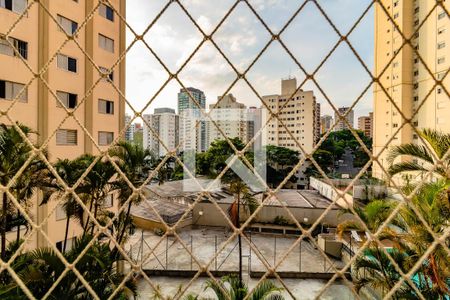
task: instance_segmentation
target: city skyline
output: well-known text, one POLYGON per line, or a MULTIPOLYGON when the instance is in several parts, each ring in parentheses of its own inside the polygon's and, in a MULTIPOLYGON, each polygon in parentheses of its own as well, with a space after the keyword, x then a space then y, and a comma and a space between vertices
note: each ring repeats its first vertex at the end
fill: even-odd
MULTIPOLYGON (((215 102, 218 96, 231 93, 247 106, 261 107, 262 103, 247 84, 241 80, 230 90, 226 91, 235 77, 231 68, 210 42, 206 41, 179 75, 179 79, 187 87, 194 87, 206 92, 206 106, 215 102)), ((321 14, 315 4, 307 3, 281 37, 294 56, 308 72, 312 72, 338 41, 339 37, 321 14), (311 30, 311 24, 317 25, 311 30)), ((175 72, 201 41, 202 36, 178 5, 170 5, 146 35, 144 39, 167 66, 171 72, 175 72)), ((269 34, 244 3, 239 3, 221 27, 213 36, 214 40, 239 71, 243 71, 270 39, 269 34)), ((314 76, 335 107, 350 106, 366 87, 371 79, 346 44, 341 43, 330 57, 314 76)), ((136 110, 141 110, 166 80, 168 75, 142 42, 137 42, 131 47, 127 57, 127 98, 136 110)), ((278 42, 273 42, 248 73, 247 78, 261 96, 270 94, 279 86, 281 78, 296 77, 300 85, 305 76, 278 42)), ((319 3, 325 12, 331 16, 341 34, 346 34, 356 20, 369 5, 371 1, 357 1, 338 0, 333 3, 319 3)), ((278 32, 304 1, 280 1, 276 3, 260 1, 249 1, 274 33, 278 32)), ((233 1, 223 1, 213 5, 204 1, 194 1, 190 0, 181 2, 206 34, 210 33, 231 5, 233 1)), ((373 8, 370 8, 359 24, 349 37, 349 41, 365 62, 371 71, 373 66, 373 8)), ((164 1, 154 1, 150 3, 134 0, 135 5, 130 5, 127 11, 127 20, 138 35, 142 31, 163 7, 164 1)), ((177 94, 181 86, 172 79, 143 113, 150 113, 156 107, 177 107, 177 94)), ((302 90, 313 90, 324 114, 335 114, 324 96, 312 82, 308 82, 302 86, 302 90)), ((372 91, 370 87, 355 108, 355 117, 366 115, 372 110, 372 91)), ((127 36, 128 45, 132 42, 134 35, 128 31, 127 36)), ((126 112, 131 113, 130 107, 126 112)))

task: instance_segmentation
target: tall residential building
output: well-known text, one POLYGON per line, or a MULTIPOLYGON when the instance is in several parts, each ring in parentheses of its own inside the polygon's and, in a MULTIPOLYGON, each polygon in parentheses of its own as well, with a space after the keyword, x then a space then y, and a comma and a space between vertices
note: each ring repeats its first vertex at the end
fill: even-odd
POLYGON ((247 121, 248 119, 247 126, 248 130, 247 131, 247 141, 249 141, 255 138, 252 147, 254 151, 261 149, 264 132, 258 132, 261 130, 262 124, 262 120, 263 116, 262 113, 262 109, 253 106, 248 108, 247 113, 247 121))
POLYGON ((166 146, 170 151, 175 150, 179 143, 179 137, 178 133, 179 125, 179 116, 175 114, 175 110, 170 108, 156 108, 153 114, 147 115, 143 115, 144 122, 143 131, 143 143, 144 147, 161 157, 167 154, 166 146))
MULTIPOLYGON (((41 143, 50 138, 47 148, 52 162, 59 158, 72 159, 84 153, 99 153, 94 143, 98 144, 101 150, 105 150, 118 136, 124 125, 125 110, 124 100, 110 83, 114 84, 121 93, 125 95, 125 62, 121 62, 111 69, 125 49, 125 25, 112 9, 104 3, 90 16, 97 4, 96 1, 57 1, 43 0, 37 5, 32 5, 24 17, 19 20, 19 14, 23 13, 27 6, 27 0, 9 0, 0 2, 0 110, 5 111, 10 107, 14 98, 20 98, 8 112, 12 119, 26 125, 39 133, 37 138, 41 143), (37 73, 44 69, 42 76, 45 81, 36 79, 21 59, 22 57, 32 70, 37 73), (74 41, 65 42, 69 37, 73 37, 87 54, 83 53, 74 41), (89 60, 88 56, 100 67, 102 75, 89 60), (10 31, 9 43, 1 35, 10 31), (79 124, 85 128, 93 138, 93 142, 79 124), (70 112, 71 116, 67 117, 66 109, 70 112), (14 30, 9 30, 15 24, 14 30)), ((42 227, 51 241, 60 247, 64 237, 66 218, 64 211, 57 201, 51 201, 46 205, 38 206, 39 199, 35 199, 29 213, 39 224, 49 213, 54 211, 42 227)), ((49 244, 40 234, 33 237, 29 247, 45 246, 49 244)), ((81 229, 76 221, 70 221, 69 239, 81 233, 81 229)), ((112 4, 121 14, 125 16, 125 0, 112 0, 112 4)), ((0 123, 10 123, 5 116, 0 116, 0 123)))
POLYGON ((206 151, 207 147, 207 141, 206 124, 203 116, 199 108, 205 109, 206 105, 206 98, 204 92, 195 88, 189 87, 185 89, 180 89, 178 96, 178 113, 180 117, 180 130, 179 130, 181 146, 181 150, 194 150, 200 152, 206 151), (198 105, 191 99, 193 98, 198 104, 198 105), (199 122, 198 126, 195 125, 199 122))
POLYGON ((358 118, 358 129, 364 132, 364 135, 368 137, 372 138, 373 124, 373 114, 371 111, 368 116, 362 116, 358 118))
POLYGON ((321 107, 320 103, 316 103, 316 108, 314 112, 315 114, 315 122, 314 126, 315 132, 315 143, 318 143, 320 139, 321 135, 321 107))
MULTIPOLYGON (((382 2, 406 38, 411 38, 412 45, 419 52, 421 59, 416 53, 411 46, 407 45, 400 49, 403 39, 381 7, 377 4, 375 12, 375 77, 379 79, 379 83, 374 86, 374 155, 378 155, 385 145, 398 145, 408 143, 421 143, 409 124, 401 127, 404 120, 390 100, 391 98, 406 119, 412 118, 412 124, 419 129, 428 128, 450 133, 450 106, 448 97, 443 90, 442 86, 450 87, 450 77, 443 77, 450 66, 450 21, 443 9, 439 5, 434 9, 435 1, 421 0, 410 1, 384 0, 382 2), (442 80, 442 85, 435 86, 435 79, 442 80), (382 84, 385 90, 381 88, 382 84)), ((377 163, 373 165, 373 175, 379 178, 385 177, 377 163)), ((388 151, 382 151, 378 161, 386 168, 388 151)), ((450 1, 441 1, 448 11, 450 8, 450 1)))
POLYGON ((328 115, 325 115, 321 117, 321 134, 325 134, 326 133, 330 130, 333 125, 333 120, 332 116, 328 115))
POLYGON ((130 123, 132 119, 130 115, 125 115, 125 126, 129 126, 126 128, 125 135, 125 140, 131 142, 135 141, 134 140, 134 134, 136 130, 136 123, 130 123))
POLYGON ((343 115, 349 111, 345 118, 347 121, 349 125, 342 120, 341 120, 339 116, 336 112, 335 114, 335 118, 334 118, 337 123, 335 127, 334 128, 335 131, 347 130, 347 129, 354 128, 354 112, 348 107, 342 107, 338 108, 339 115, 343 115), (350 124, 350 128, 349 127, 350 124))
MULTIPOLYGON (((316 112, 317 108, 316 101, 313 91, 309 91, 297 90, 297 80, 294 78, 281 81, 281 94, 262 96, 264 103, 274 112, 278 112, 280 108, 284 106, 289 99, 291 99, 287 105, 279 113, 277 119, 272 118, 267 125, 265 144, 286 147, 303 153, 295 141, 299 143, 304 150, 308 153, 312 151, 316 141, 316 112), (288 134, 287 129, 293 134, 295 140, 288 134), (284 127, 278 119, 280 119, 286 127, 284 127)), ((301 168, 297 174, 298 179, 297 188, 304 188, 307 183, 307 178, 303 173, 307 165, 301 168)), ((267 120, 270 114, 264 107, 265 113, 265 119, 267 120)))
POLYGON ((224 139, 224 135, 229 138, 239 138, 242 142, 247 143, 248 139, 248 128, 247 111, 245 105, 236 101, 236 99, 231 93, 222 97, 218 97, 218 103, 214 104, 210 104, 210 115, 216 124, 215 126, 211 121, 207 120, 208 146, 216 139, 224 139), (222 132, 220 132, 216 125, 219 127, 222 132))

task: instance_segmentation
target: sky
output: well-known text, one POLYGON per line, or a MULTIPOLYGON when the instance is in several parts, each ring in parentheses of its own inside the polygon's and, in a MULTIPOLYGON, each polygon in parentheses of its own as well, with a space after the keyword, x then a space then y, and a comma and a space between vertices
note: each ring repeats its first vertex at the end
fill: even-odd
MULTIPOLYGON (((361 99, 355 107, 355 119, 372 111, 372 86, 363 94, 370 82, 370 76, 352 52, 346 43, 341 43, 314 75, 323 93, 313 81, 305 79, 305 75, 278 41, 273 41, 245 75, 260 96, 280 93, 281 78, 296 77, 303 90, 313 90, 317 100, 322 105, 322 114, 334 114, 326 98, 338 107, 351 105, 361 94, 361 99)), ((132 44, 136 35, 142 35, 145 30, 144 40, 171 72, 176 73, 203 40, 203 35, 177 3, 173 2, 147 32, 146 30, 170 0, 127 0, 127 22, 134 32, 127 30, 127 45, 132 44)), ((174 79, 147 105, 168 78, 168 73, 142 41, 136 41, 126 55, 127 75, 126 98, 137 111, 145 108, 144 113, 153 113, 154 108, 165 107, 177 108, 177 94, 181 86, 174 79)), ((314 72, 340 38, 314 3, 308 2, 279 37, 295 58, 309 74, 314 72)), ((244 71, 271 39, 271 35, 244 2, 240 2, 211 37, 240 73, 244 71)), ((206 92, 207 105, 217 102, 217 97, 225 93, 236 77, 236 73, 210 41, 206 41, 198 50, 178 75, 185 87, 193 86, 206 92)), ((317 0, 321 7, 342 34, 346 35, 370 4, 371 0, 317 0)), ((287 22, 302 5, 305 0, 248 0, 274 34, 278 34, 287 22)), ((210 34, 236 0, 181 0, 182 4, 206 34, 210 34)), ((372 6, 347 38, 371 72, 373 67, 374 29, 374 8, 372 6)), ((239 80, 229 91, 242 103, 248 106, 261 106, 260 100, 245 81, 239 80)))

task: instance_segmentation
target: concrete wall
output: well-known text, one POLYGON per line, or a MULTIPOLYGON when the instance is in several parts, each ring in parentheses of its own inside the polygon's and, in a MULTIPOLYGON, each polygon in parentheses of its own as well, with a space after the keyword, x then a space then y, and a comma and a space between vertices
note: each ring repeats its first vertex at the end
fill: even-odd
MULTIPOLYGON (((218 204, 224 215, 219 211, 213 203, 203 202, 196 205, 193 210, 193 224, 207 226, 228 226, 229 224, 226 219, 228 215, 228 209, 231 204, 218 204), (200 215, 200 211, 202 211, 203 215, 200 215)), ((286 210, 280 206, 264 206, 259 212, 255 219, 255 222, 272 223, 277 216, 281 216, 290 221, 291 219, 286 210)), ((326 209, 318 208, 310 208, 288 207, 289 210, 298 222, 303 222, 306 217, 309 224, 314 223, 323 213, 326 209)), ((323 218, 321 221, 322 224, 326 224, 334 227, 344 220, 350 218, 350 216, 341 216, 338 209, 331 209, 323 218)), ((241 213, 241 221, 244 221, 247 217, 245 213, 241 213)))
POLYGON ((310 177, 310 187, 316 190, 323 196, 333 201, 337 199, 336 203, 341 206, 347 208, 351 205, 353 205, 353 198, 350 194, 345 194, 341 198, 334 188, 330 185, 320 180, 313 177, 310 177))

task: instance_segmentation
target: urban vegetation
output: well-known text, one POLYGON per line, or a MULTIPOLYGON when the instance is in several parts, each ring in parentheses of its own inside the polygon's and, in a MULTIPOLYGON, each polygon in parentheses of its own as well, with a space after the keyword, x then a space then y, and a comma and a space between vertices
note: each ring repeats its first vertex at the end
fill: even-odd
MULTIPOLYGON (((450 238, 444 239, 445 233, 448 229, 450 217, 450 179, 448 171, 448 161, 444 156, 450 146, 450 136, 427 129, 420 132, 429 147, 411 144, 392 147, 389 154, 391 165, 389 169, 391 175, 405 173, 409 175, 416 173, 434 172, 438 179, 432 182, 425 183, 418 188, 408 180, 402 191, 407 195, 411 194, 411 201, 403 205, 395 216, 384 226, 391 214, 400 202, 392 199, 372 200, 364 207, 354 207, 359 219, 346 221, 340 224, 337 229, 338 235, 342 236, 347 229, 365 230, 362 221, 373 234, 381 229, 378 240, 389 243, 393 247, 386 248, 374 241, 358 256, 354 265, 355 285, 358 291, 364 287, 370 287, 385 294, 393 288, 414 266, 417 262, 421 262, 411 279, 411 283, 405 279, 393 296, 394 299, 417 299, 417 290, 427 299, 447 299, 450 292, 450 265, 446 249, 450 244, 450 238), (422 161, 398 162, 394 160, 402 155, 422 161), (434 246, 435 239, 441 239, 444 243, 434 246), (431 168, 437 164, 436 170, 431 168), (438 164, 439 159, 443 164, 438 164)), ((348 209, 343 213, 351 213, 348 209)))

